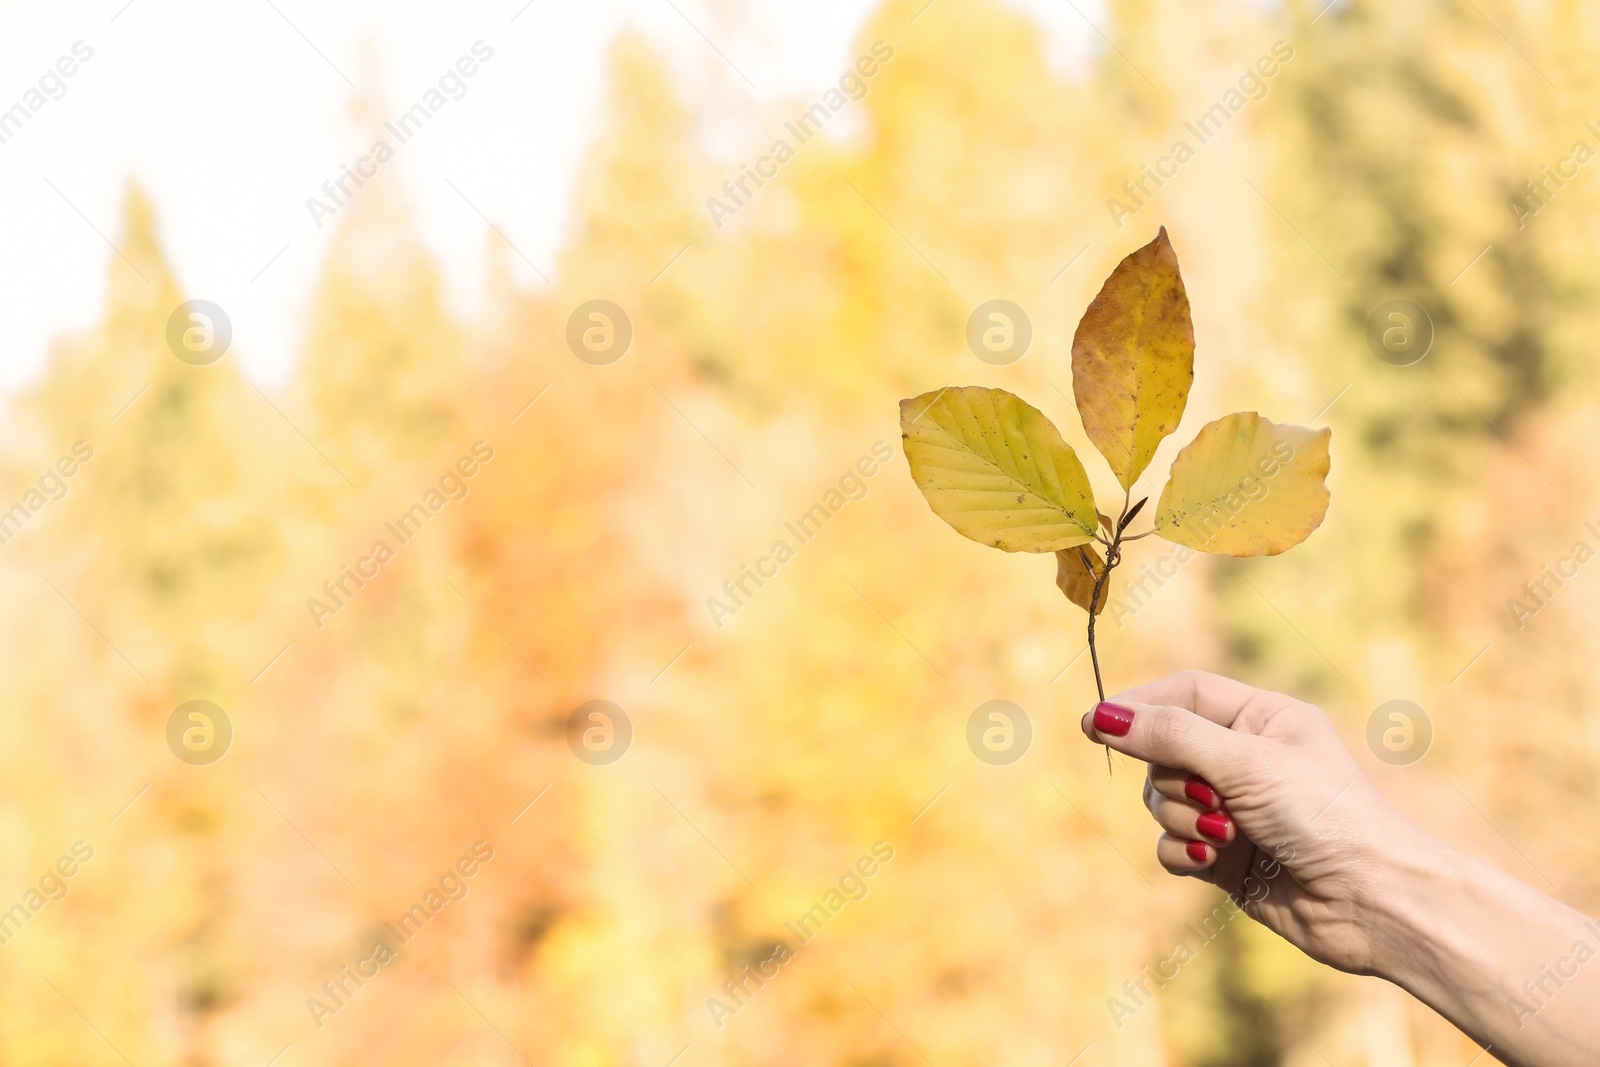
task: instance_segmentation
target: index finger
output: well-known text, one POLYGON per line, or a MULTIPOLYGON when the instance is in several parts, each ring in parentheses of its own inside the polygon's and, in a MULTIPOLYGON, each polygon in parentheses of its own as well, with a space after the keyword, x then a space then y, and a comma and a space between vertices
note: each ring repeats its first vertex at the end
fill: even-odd
POLYGON ((1242 710, 1251 702, 1269 694, 1265 691, 1224 676, 1202 671, 1191 670, 1173 674, 1159 680, 1125 690, 1108 699, 1114 703, 1125 699, 1147 704, 1166 705, 1185 708, 1219 725, 1230 728, 1242 710))

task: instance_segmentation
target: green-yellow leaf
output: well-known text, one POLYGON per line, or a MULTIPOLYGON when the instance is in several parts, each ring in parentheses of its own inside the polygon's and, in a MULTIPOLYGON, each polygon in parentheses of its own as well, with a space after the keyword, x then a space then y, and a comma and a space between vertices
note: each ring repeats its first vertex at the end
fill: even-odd
POLYGON ((1276 555, 1302 542, 1321 524, 1331 497, 1324 481, 1330 467, 1330 430, 1275 424, 1253 412, 1239 412, 1208 424, 1176 456, 1168 482, 1160 497, 1154 530, 1165 539, 1203 551, 1234 556, 1276 555))
POLYGON ((911 474, 934 512, 967 538, 1008 551, 1050 552, 1085 544, 1093 538, 1097 520, 1091 489, 1081 462, 1046 416, 1008 391, 979 387, 949 387, 900 402, 902 436, 911 474))
MULTIPOLYGON (((1095 581, 1104 570, 1104 561, 1091 545, 1057 551, 1058 567, 1056 583, 1061 590, 1071 601, 1087 611, 1094 592, 1095 581)), ((1094 610, 1095 615, 1102 613, 1109 597, 1110 585, 1108 580, 1103 586, 1094 610)))
POLYGON ((1126 257, 1114 270, 1080 321, 1072 344, 1073 393, 1088 437, 1110 465, 1123 488, 1129 489, 1148 465, 1161 441, 1178 427, 1193 378, 1194 337, 1188 300, 1174 251, 1163 226, 1154 240, 1126 257))

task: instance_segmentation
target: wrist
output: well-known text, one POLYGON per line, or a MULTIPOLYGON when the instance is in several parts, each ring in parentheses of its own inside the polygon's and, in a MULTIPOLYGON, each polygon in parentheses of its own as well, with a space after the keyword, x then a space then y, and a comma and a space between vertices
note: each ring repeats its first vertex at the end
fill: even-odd
POLYGON ((1397 815, 1390 832, 1379 835, 1360 867, 1356 896, 1370 953, 1370 972, 1393 982, 1421 996, 1432 977, 1445 970, 1444 958, 1455 943, 1448 930, 1458 904, 1470 890, 1464 857, 1397 815))
POLYGON ((1582 982, 1573 983, 1600 933, 1595 923, 1494 866, 1465 855, 1408 825, 1406 831, 1389 834, 1355 899, 1368 946, 1368 971, 1405 989, 1481 1043, 1497 1045, 1506 1063, 1591 1063, 1597 1036, 1593 1008, 1600 986, 1586 971, 1582 982), (1540 1017, 1537 1030, 1528 1024, 1534 1016, 1540 1017))
POLYGON ((1518 983, 1504 963, 1536 944, 1542 945, 1537 954, 1571 943, 1566 924, 1549 911, 1567 911, 1512 877, 1433 838, 1408 821, 1387 839, 1360 897, 1365 915, 1372 973, 1393 982, 1475 1034, 1486 1020, 1478 1017, 1476 1027, 1463 1022, 1464 1013, 1482 1015, 1486 1005, 1499 1012, 1518 983), (1527 916, 1520 929, 1504 929, 1507 915, 1527 916))

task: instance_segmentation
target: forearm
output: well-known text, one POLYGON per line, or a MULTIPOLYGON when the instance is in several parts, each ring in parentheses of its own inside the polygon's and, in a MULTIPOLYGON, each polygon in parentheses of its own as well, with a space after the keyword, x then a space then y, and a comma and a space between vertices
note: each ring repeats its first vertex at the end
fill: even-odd
POLYGON ((1600 925, 1498 870, 1417 833, 1409 840, 1388 842, 1370 898, 1374 970, 1424 1001, 1507 1063, 1523 1067, 1563 1067, 1593 1064, 1600 1046, 1600 925))

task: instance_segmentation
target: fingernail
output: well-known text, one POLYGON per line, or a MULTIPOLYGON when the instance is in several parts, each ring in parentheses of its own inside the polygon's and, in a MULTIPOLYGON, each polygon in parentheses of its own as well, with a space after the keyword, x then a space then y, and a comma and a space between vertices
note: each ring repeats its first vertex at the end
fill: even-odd
POLYGON ((1093 720, 1096 731, 1119 737, 1127 735, 1133 722, 1134 712, 1128 709, 1109 702, 1100 702, 1095 706, 1093 720))
POLYGON ((1197 818, 1197 828, 1199 832, 1212 839, 1223 843, 1227 843, 1230 820, 1226 814, 1220 813, 1207 813, 1197 818))
POLYGON ((1189 778, 1185 784, 1185 795, 1196 803, 1208 806, 1216 805, 1218 797, 1214 788, 1202 778, 1195 776, 1189 778))
POLYGON ((1206 863, 1209 859, 1209 846, 1202 842, 1192 841, 1186 844, 1186 853, 1191 860, 1197 863, 1206 863))

